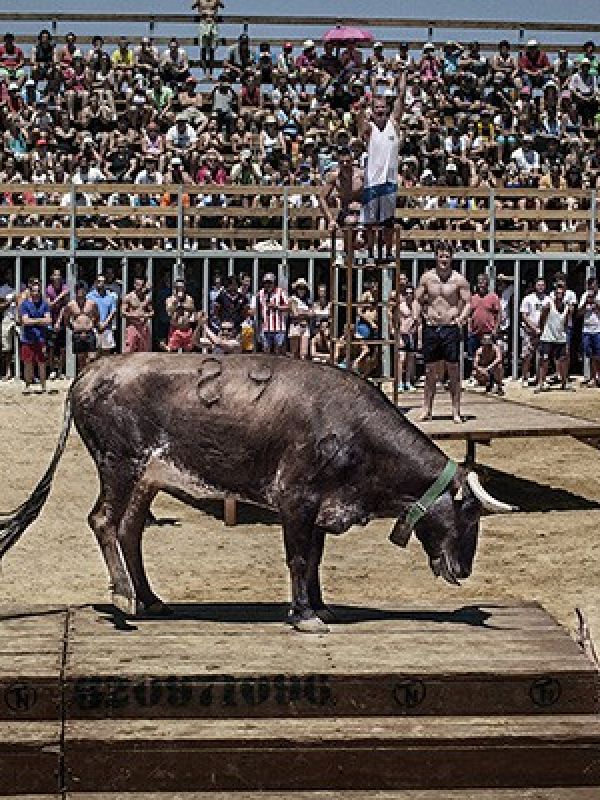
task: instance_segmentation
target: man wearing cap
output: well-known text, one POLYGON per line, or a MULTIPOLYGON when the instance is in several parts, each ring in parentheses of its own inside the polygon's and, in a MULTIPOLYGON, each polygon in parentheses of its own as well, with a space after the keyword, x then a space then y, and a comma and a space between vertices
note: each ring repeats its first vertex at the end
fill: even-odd
POLYGON ((527 49, 519 59, 519 69, 523 83, 526 87, 540 89, 543 85, 545 76, 549 74, 552 70, 550 62, 546 53, 540 49, 536 39, 530 39, 527 43, 527 49))
POLYGON ((284 290, 276 285, 275 273, 269 272, 263 276, 263 286, 255 296, 249 312, 256 320, 262 344, 263 352, 284 355, 287 323, 288 299, 284 290))
MULTIPOLYGON (((398 182, 398 161, 399 129, 404 108, 404 95, 406 87, 406 73, 400 71, 397 82, 397 95, 391 115, 385 97, 374 97, 372 101, 370 121, 366 120, 363 109, 358 115, 358 133, 367 141, 367 158, 365 170, 365 181, 361 219, 366 226, 383 225, 385 230, 385 242, 388 256, 391 255, 398 182)), ((373 237, 371 232, 369 245, 371 250, 373 245, 373 237)))
POLYGON ((153 46, 149 37, 142 37, 140 45, 134 49, 134 53, 135 69, 144 74, 148 74, 153 72, 159 65, 159 57, 157 49, 153 46))
POLYGON ((590 61, 590 73, 595 76, 598 75, 599 67, 599 60, 595 52, 595 44, 592 40, 588 40, 583 44, 582 53, 576 58, 576 62, 580 62, 586 58, 590 61))
POLYGON ((189 63, 186 50, 179 46, 178 38, 172 37, 169 42, 168 46, 163 53, 161 58, 160 69, 163 80, 174 87, 184 82, 189 74, 189 63))

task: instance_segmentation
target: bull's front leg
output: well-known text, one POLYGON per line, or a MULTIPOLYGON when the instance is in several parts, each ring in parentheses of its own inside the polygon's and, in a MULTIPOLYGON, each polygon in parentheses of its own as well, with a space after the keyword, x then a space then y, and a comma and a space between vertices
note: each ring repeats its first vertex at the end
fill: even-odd
POLYGON ((284 539, 286 554, 286 562, 289 570, 292 595, 292 609, 291 622, 296 629, 302 632, 317 633, 327 632, 328 628, 318 615, 316 609, 312 606, 309 591, 309 576, 311 565, 311 550, 313 543, 313 534, 314 514, 307 520, 307 514, 297 513, 289 516, 282 512, 284 539))
POLYGON ((309 557, 308 570, 308 595, 310 607, 315 610, 319 618, 326 623, 332 623, 336 621, 336 617, 332 610, 326 605, 323 599, 320 578, 320 566, 324 549, 326 532, 321 528, 315 527, 313 531, 309 557))

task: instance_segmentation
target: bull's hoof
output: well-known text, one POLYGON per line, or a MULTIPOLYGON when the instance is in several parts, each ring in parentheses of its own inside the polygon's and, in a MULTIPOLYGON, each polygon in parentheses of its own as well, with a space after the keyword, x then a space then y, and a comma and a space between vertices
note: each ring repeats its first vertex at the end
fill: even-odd
POLYGON ((324 605, 315 609, 317 616, 323 623, 330 624, 334 624, 339 621, 338 616, 334 613, 330 607, 324 605))
POLYGON ((294 628, 298 631, 303 633, 320 634, 328 633, 329 629, 328 627, 317 615, 312 617, 296 617, 292 623, 294 628))
POLYGON ((159 599, 158 599, 148 605, 143 607, 142 612, 143 616, 162 617, 173 615, 173 610, 159 599))
POLYGON ((113 591, 112 596, 112 603, 119 611, 128 616, 136 616, 138 613, 138 605, 136 595, 127 595, 113 591))

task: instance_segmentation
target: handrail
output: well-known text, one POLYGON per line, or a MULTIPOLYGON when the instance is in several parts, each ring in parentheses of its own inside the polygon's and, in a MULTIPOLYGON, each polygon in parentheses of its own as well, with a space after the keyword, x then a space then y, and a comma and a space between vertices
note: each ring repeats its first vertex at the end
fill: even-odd
MULTIPOLYGON (((409 28, 444 29, 558 31, 588 33, 600 31, 600 24, 584 22, 579 23, 543 21, 509 20, 406 18, 390 17, 384 18, 288 15, 284 16, 223 14, 218 17, 223 24, 237 25, 300 26, 318 26, 331 27, 341 23, 350 26, 373 28, 409 28)), ((28 12, 0 12, 0 22, 28 21, 83 22, 102 22, 106 23, 125 22, 147 24, 192 24, 200 20, 199 15, 191 13, 187 14, 110 13, 28 12)))

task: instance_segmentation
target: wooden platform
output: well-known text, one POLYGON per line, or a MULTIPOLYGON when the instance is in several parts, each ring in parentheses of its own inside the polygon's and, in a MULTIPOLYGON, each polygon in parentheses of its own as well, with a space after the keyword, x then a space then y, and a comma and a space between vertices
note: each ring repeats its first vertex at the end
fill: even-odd
POLYGON ((173 617, 159 620, 126 620, 110 607, 80 608, 51 607, 0 609, 0 793, 102 792, 241 791, 325 791, 374 790, 578 786, 600 786, 599 676, 567 633, 537 604, 493 603, 475 606, 338 608, 340 621, 328 635, 312 637, 296 633, 282 623, 283 605, 175 605, 173 617))
POLYGON ((594 422, 571 415, 536 408, 506 399, 470 391, 462 392, 461 410, 464 420, 463 424, 455 424, 452 419, 450 399, 447 391, 441 391, 435 396, 433 420, 425 422, 416 422, 416 417, 422 405, 422 393, 404 393, 399 396, 398 405, 420 428, 435 440, 466 440, 468 449, 467 458, 474 461, 476 443, 489 444, 493 439, 505 438, 563 436, 573 436, 577 438, 591 438, 600 437, 600 422, 594 422))

